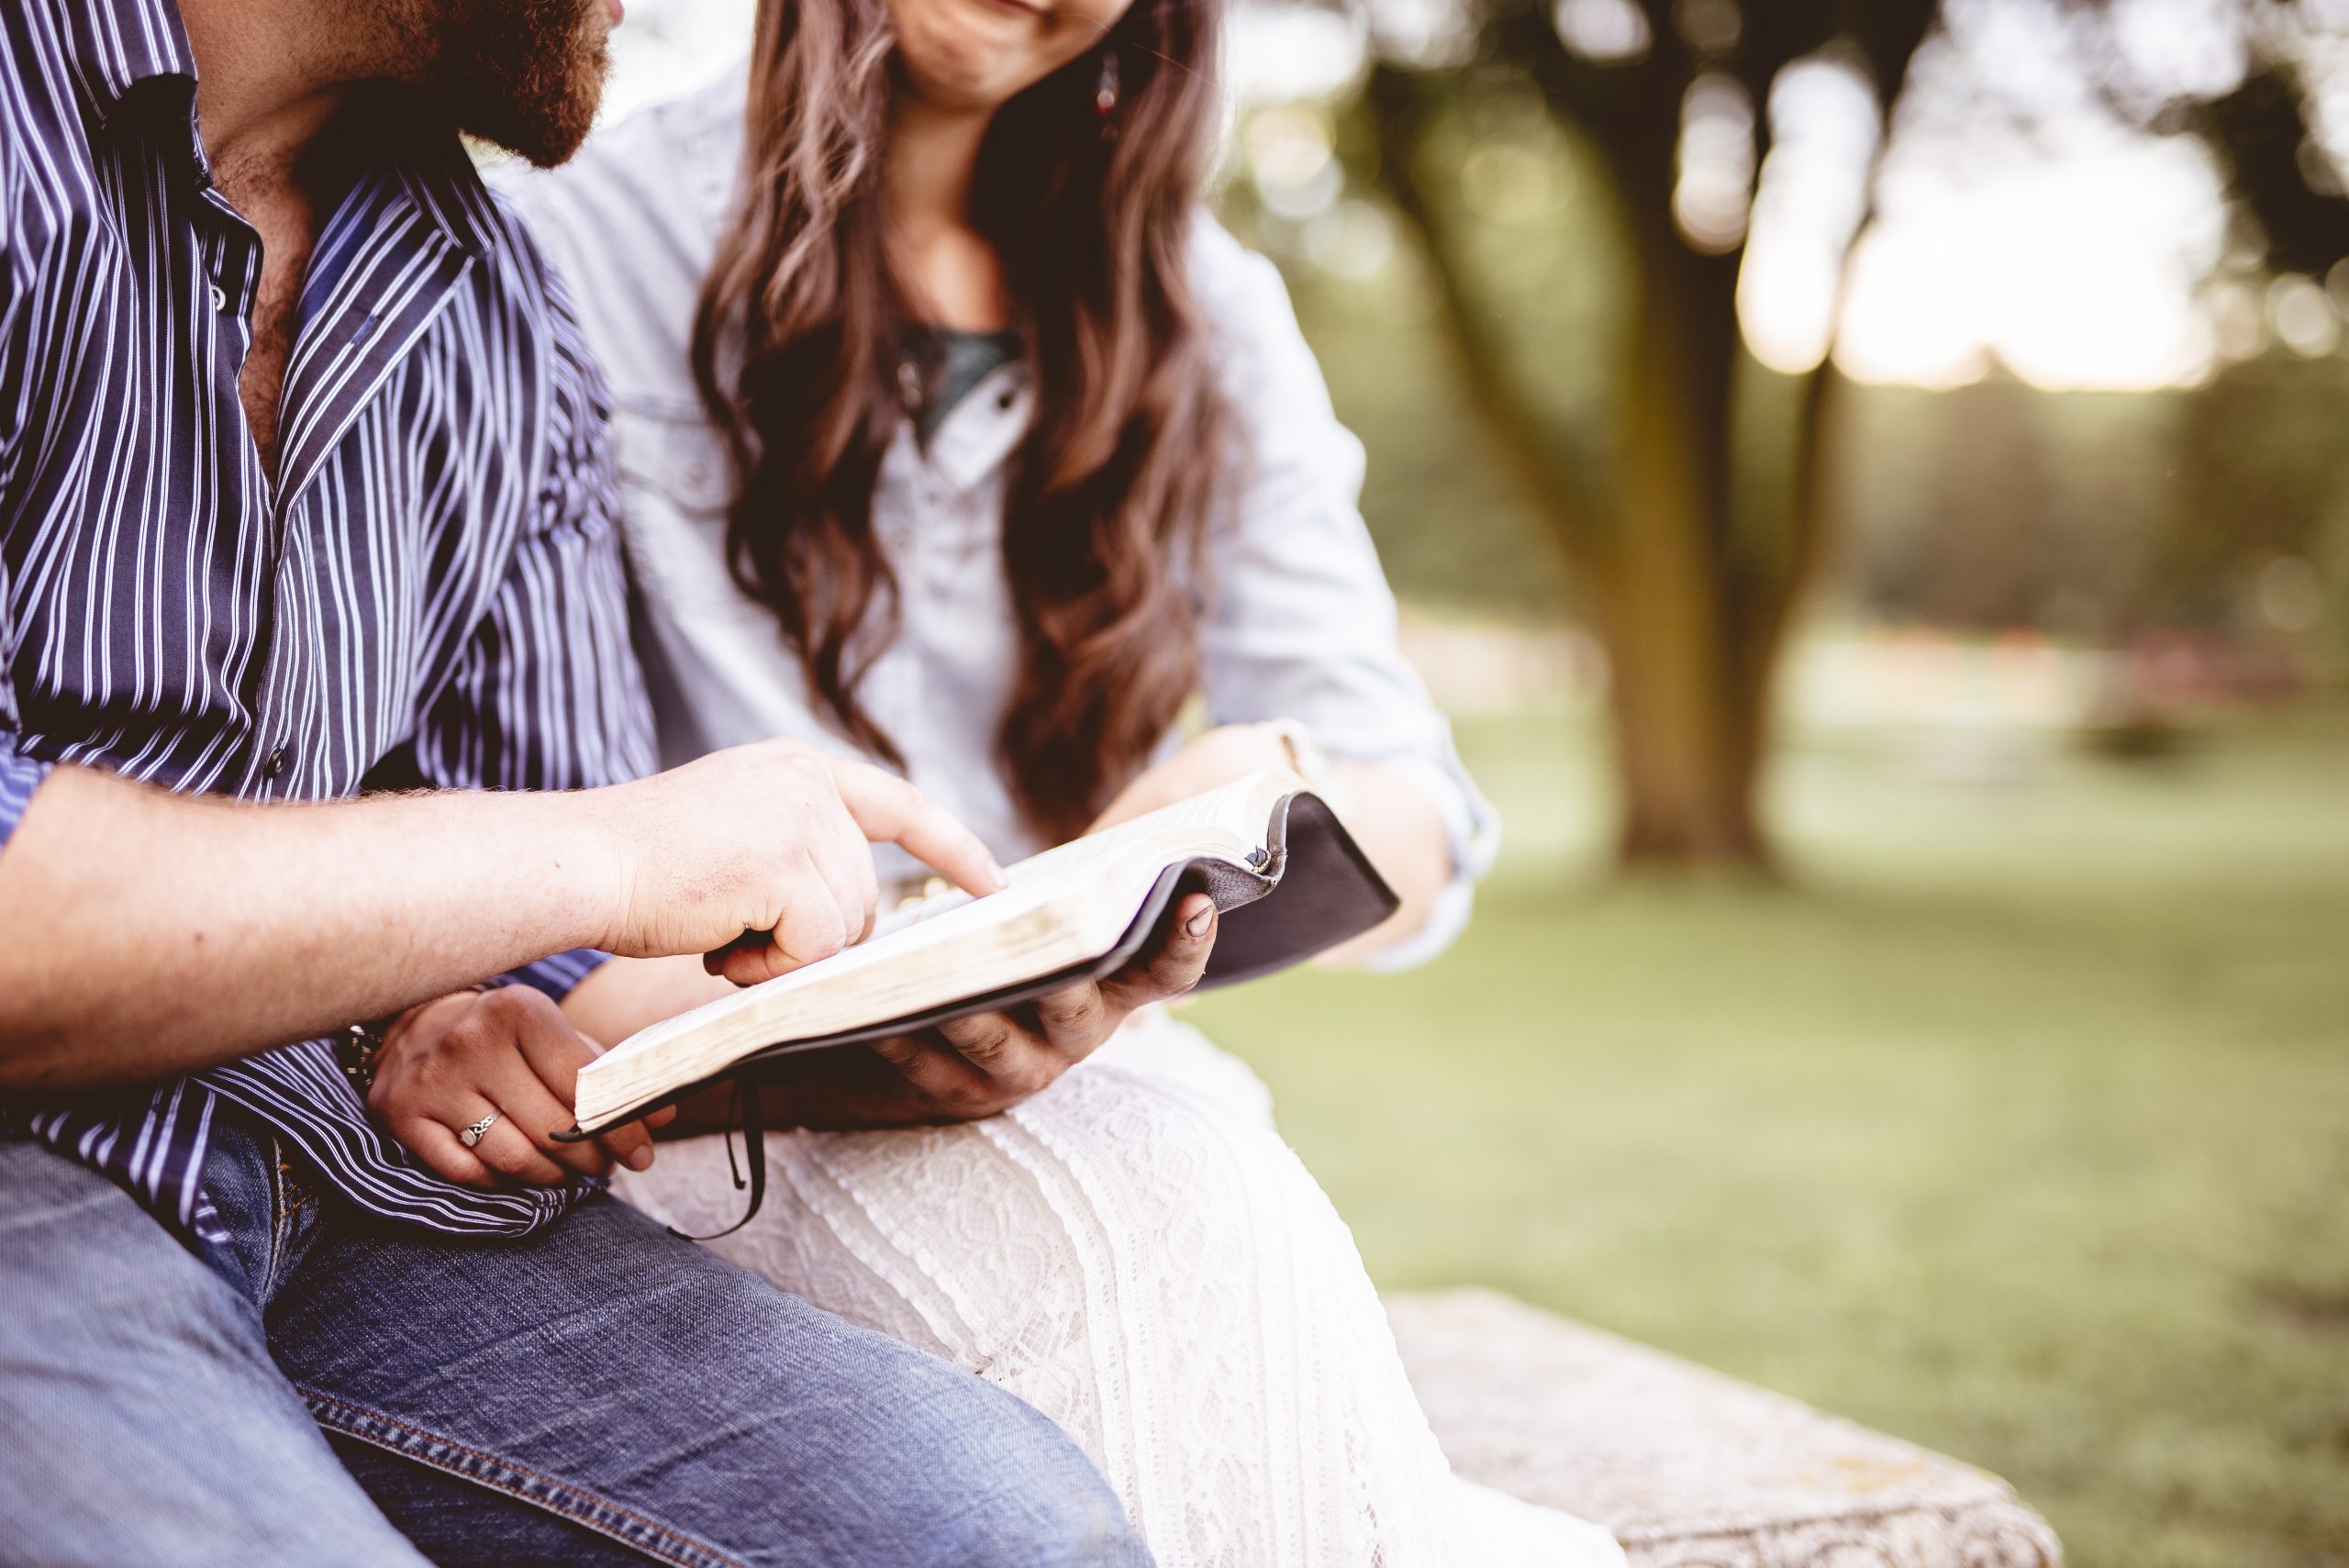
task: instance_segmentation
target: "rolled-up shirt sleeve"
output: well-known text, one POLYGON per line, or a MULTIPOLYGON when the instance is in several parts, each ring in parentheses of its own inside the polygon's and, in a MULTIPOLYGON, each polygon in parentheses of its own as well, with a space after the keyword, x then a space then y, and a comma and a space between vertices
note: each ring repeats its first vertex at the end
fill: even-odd
MULTIPOLYGON (((653 768, 652 720, 640 669, 629 643, 627 593, 608 442, 609 403, 560 286, 549 273, 557 343, 549 432, 551 456, 532 524, 518 540, 507 570, 456 674, 430 706, 415 747, 417 769, 433 787, 548 790, 593 789, 641 776, 653 768)), ((544 957, 505 976, 560 1000, 608 956, 587 949, 544 957)))
POLYGON ((0 729, 0 850, 4 850, 28 809, 34 795, 51 771, 51 764, 27 755, 19 748, 16 735, 0 729))
POLYGON ((1208 708, 1215 724, 1289 718, 1303 724, 1333 757, 1386 766, 1421 788, 1441 817, 1449 838, 1453 875, 1421 929, 1377 954, 1371 968, 1401 968, 1431 957, 1453 941, 1469 918, 1475 884, 1489 870, 1497 849, 1500 822, 1458 758, 1449 724, 1398 648, 1397 606, 1357 504, 1365 467, 1362 444, 1337 420, 1317 362, 1304 339, 1276 270, 1211 223, 1203 222, 1194 248, 1194 275, 1218 331, 1221 384, 1239 420, 1238 484, 1214 540, 1202 642, 1208 708))

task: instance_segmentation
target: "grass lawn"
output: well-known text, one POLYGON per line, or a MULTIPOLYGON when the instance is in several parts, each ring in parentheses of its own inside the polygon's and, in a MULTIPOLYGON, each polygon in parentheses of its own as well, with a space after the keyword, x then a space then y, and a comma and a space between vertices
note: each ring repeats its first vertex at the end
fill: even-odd
POLYGON ((2077 1568, 2256 1568, 2349 1563, 2349 721, 2324 717, 2222 730, 2166 762, 2120 764, 1995 737, 1953 745, 1881 736, 1799 742, 1774 782, 1772 806, 1795 874, 1787 890, 1597 876, 1604 795, 1589 740, 1562 719, 1469 726, 1463 745, 1511 825, 1510 848, 1463 944, 1437 964, 1397 977, 1300 974, 1201 1002, 1195 1016, 1271 1081, 1286 1130, 1347 1215, 1383 1288, 1482 1282, 1682 1353, 2001 1472, 2052 1518, 2077 1568))

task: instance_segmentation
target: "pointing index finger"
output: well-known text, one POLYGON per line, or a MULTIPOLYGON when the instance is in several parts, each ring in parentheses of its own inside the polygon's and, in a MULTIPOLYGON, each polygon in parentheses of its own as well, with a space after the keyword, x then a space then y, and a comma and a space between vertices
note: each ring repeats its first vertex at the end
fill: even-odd
POLYGON ((842 762, 834 765, 835 780, 844 805, 869 842, 894 842, 974 895, 984 896, 1007 885, 1002 869, 977 836, 907 782, 867 764, 842 762))

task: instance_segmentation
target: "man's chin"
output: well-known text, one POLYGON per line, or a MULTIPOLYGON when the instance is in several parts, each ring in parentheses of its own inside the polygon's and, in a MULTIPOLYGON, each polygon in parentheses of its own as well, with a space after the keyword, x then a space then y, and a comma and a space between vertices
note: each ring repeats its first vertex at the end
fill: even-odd
POLYGON ((587 95, 583 106, 565 106, 559 113, 518 113, 503 106, 496 113, 459 106, 455 117, 459 129, 468 136, 520 157, 540 169, 551 169, 564 163, 579 150, 591 128, 601 91, 587 95))
POLYGON ((530 44, 519 38, 502 39, 504 59, 473 58, 467 68, 444 76, 446 105, 459 130, 511 152, 543 169, 563 163, 579 150, 594 123, 610 66, 603 6, 597 3, 588 14, 584 31, 574 31, 559 45, 550 38, 530 44))

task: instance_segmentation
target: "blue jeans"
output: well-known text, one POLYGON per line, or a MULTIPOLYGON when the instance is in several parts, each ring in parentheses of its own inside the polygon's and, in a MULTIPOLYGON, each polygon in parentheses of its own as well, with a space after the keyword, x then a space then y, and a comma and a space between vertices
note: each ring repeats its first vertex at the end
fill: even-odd
POLYGON ((417 1568, 421 1564, 822 1564, 829 1568, 1148 1564, 1113 1496, 1074 1444, 1029 1407, 946 1363, 814 1309, 603 1196, 530 1240, 465 1242, 375 1225, 315 1188, 265 1131, 222 1128, 206 1178, 232 1242, 192 1253, 114 1184, 35 1143, 0 1140, 0 1559, 38 1568, 285 1564, 417 1568))

